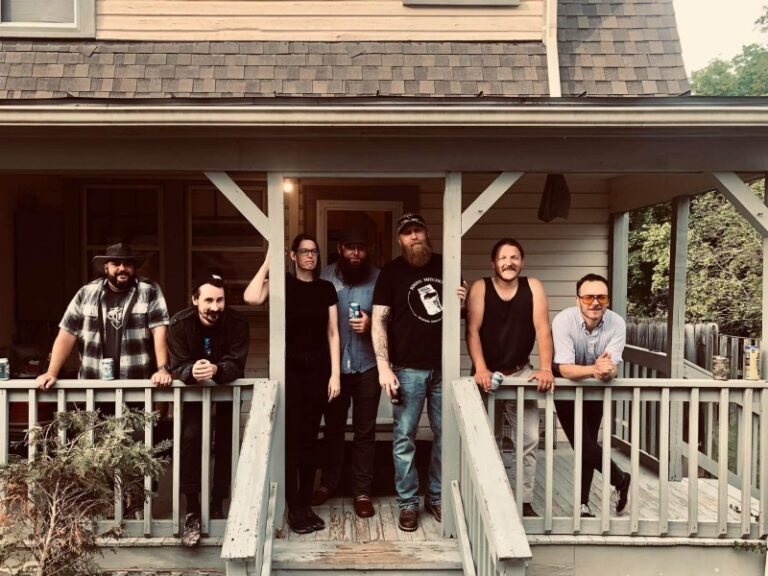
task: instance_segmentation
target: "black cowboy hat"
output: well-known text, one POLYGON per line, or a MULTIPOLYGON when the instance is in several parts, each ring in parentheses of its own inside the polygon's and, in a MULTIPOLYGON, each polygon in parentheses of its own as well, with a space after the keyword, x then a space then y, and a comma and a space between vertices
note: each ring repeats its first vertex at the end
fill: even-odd
POLYGON ((133 261, 137 268, 141 266, 145 260, 146 256, 132 251, 129 245, 121 242, 107 247, 104 255, 98 255, 93 258, 92 262, 95 269, 100 272, 103 271, 104 264, 110 261, 123 260, 133 261))

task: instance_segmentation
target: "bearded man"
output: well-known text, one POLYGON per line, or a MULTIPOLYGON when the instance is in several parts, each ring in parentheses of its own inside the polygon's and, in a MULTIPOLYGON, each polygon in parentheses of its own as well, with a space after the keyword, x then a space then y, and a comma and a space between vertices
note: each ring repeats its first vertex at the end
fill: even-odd
POLYGON ((428 406, 428 415, 433 438, 428 478, 429 484, 425 498, 425 509, 441 522, 442 380, 441 372, 443 269, 443 257, 433 252, 425 221, 420 214, 407 213, 400 218, 397 225, 398 240, 403 254, 383 267, 374 291, 372 336, 381 386, 391 398, 399 398, 400 402, 393 406, 394 425, 393 450, 396 489, 400 511, 398 525, 401 530, 414 531, 418 528, 419 480, 415 464, 416 432, 425 401, 428 406))
MULTIPOLYGON (((492 373, 497 371, 511 377, 521 377, 537 381, 539 391, 554 390, 554 379, 552 371, 553 345, 548 315, 547 297, 541 281, 520 275, 524 267, 524 250, 520 243, 510 238, 502 238, 491 249, 491 265, 494 275, 477 281, 471 287, 467 303, 466 342, 472 362, 475 380, 484 392, 490 391, 492 373), (535 342, 538 348, 540 368, 534 371, 529 360, 535 342)), ((523 516, 538 516, 532 505, 536 470, 536 454, 539 436, 539 411, 537 399, 524 400, 523 437, 522 455, 523 461, 523 516)), ((507 402, 506 410, 512 426, 512 441, 516 438, 517 424, 515 402, 507 402)), ((519 458, 521 447, 516 446, 519 458)))
POLYGON ((323 436, 325 446, 320 485, 313 495, 312 505, 319 506, 325 503, 338 486, 341 480, 344 456, 344 434, 349 408, 352 403, 353 442, 351 457, 351 487, 354 498, 354 508, 358 517, 366 518, 376 513, 370 498, 374 471, 375 437, 376 418, 381 394, 378 373, 370 335, 373 292, 380 270, 370 264, 368 256, 368 239, 364 230, 346 229, 338 245, 339 260, 322 271, 321 278, 331 282, 337 291, 339 311, 338 318, 341 341, 341 393, 328 404, 324 413, 325 427, 323 436), (358 304, 353 315, 352 303, 358 304))
MULTIPOLYGON (((250 343, 248 319, 243 315, 226 307, 226 285, 219 270, 207 270, 196 279, 192 286, 191 306, 175 314, 171 320, 169 332, 169 345, 175 376, 189 386, 208 381, 223 385, 243 377, 250 343)), ((186 498, 186 513, 182 539, 184 545, 190 547, 197 545, 201 536, 201 506, 199 498, 201 483, 202 407, 201 402, 185 402, 183 406, 180 460, 180 487, 186 498)), ((223 503, 230 493, 233 408, 232 402, 213 402, 214 413, 213 428, 214 451, 213 478, 211 506, 211 518, 224 518, 223 503)))
POLYGON ((55 385, 60 371, 76 344, 79 344, 81 359, 79 379, 101 379, 100 364, 102 359, 113 359, 113 375, 119 379, 150 379, 155 386, 169 386, 172 382, 166 339, 169 316, 165 300, 159 285, 149 280, 135 275, 144 258, 132 252, 129 246, 123 243, 108 246, 105 254, 94 257, 92 266, 104 276, 80 288, 69 305, 59 325, 60 329, 53 345, 48 369, 35 380, 39 389, 48 389, 55 385))

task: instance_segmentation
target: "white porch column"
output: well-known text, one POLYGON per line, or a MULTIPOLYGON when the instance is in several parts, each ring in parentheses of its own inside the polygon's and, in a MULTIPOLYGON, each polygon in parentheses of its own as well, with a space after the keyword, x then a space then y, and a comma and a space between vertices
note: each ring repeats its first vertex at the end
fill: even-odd
MULTIPOLYGON (((669 287, 670 291, 667 327, 667 342, 666 349, 669 378, 683 378, 685 314, 687 250, 688 246, 687 239, 690 197, 680 197, 673 200, 672 211, 670 269, 669 287)), ((670 421, 670 479, 678 480, 683 476, 682 459, 683 405, 679 401, 671 406, 670 421)))
POLYGON ((269 332, 269 379, 278 382, 278 399, 270 464, 271 470, 270 479, 278 484, 275 517, 279 523, 283 517, 285 501, 285 473, 284 464, 285 442, 285 232, 283 174, 271 172, 268 175, 268 215, 270 231, 269 254, 270 261, 269 332))
POLYGON ((453 172, 446 175, 443 205, 443 315, 442 348, 442 516, 443 534, 450 537, 456 535, 453 504, 450 495, 450 487, 453 480, 460 481, 460 440, 453 408, 452 397, 453 393, 452 382, 460 377, 460 334, 461 326, 459 301, 454 292, 460 286, 461 278, 462 196, 462 174, 453 172))
POLYGON ((611 309, 625 319, 627 315, 628 266, 628 251, 629 215, 626 211, 612 215, 612 249, 611 282, 610 290, 611 296, 611 309))

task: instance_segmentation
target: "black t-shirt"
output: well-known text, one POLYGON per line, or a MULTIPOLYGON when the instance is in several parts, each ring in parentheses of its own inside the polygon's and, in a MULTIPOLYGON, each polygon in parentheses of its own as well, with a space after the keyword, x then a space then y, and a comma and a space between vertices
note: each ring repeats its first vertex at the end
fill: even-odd
POLYGON ((130 290, 120 292, 116 292, 108 288, 105 292, 104 300, 106 307, 106 316, 104 319, 104 341, 102 344, 102 351, 103 358, 112 358, 114 363, 113 367, 113 371, 115 378, 119 378, 120 370, 121 342, 124 331, 126 316, 126 308, 128 305, 128 298, 131 293, 130 290))
POLYGON ((286 355, 317 355, 318 362, 326 358, 330 365, 329 349, 327 332, 328 326, 329 307, 337 304, 338 300, 335 288, 330 282, 320 279, 310 282, 304 282, 289 274, 286 277, 286 355))
POLYGON ((442 278, 443 262, 441 254, 434 254, 424 267, 413 267, 401 256, 385 265, 382 269, 375 287, 373 304, 390 307, 388 330, 389 357, 393 365, 419 369, 439 369, 441 364, 442 338, 442 278))

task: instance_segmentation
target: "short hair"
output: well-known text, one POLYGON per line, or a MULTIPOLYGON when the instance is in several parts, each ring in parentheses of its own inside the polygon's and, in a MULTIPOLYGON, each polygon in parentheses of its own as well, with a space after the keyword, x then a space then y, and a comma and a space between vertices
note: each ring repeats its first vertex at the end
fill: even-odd
MULTIPOLYGON (((315 245, 315 247, 318 251, 317 260, 317 264, 313 272, 313 279, 319 278, 321 267, 321 259, 319 243, 314 236, 304 233, 299 233, 293 240, 290 247, 290 251, 296 253, 298 250, 302 242, 306 240, 312 241, 315 245)), ((295 274, 295 266, 294 268, 294 276, 295 274)))
POLYGON ((525 252, 521 244, 516 240, 512 238, 502 238, 495 243, 491 251, 491 260, 492 262, 496 260, 499 251, 502 247, 507 245, 515 247, 519 250, 521 256, 524 260, 525 252))
POLYGON ((577 281, 576 288, 576 294, 578 297, 581 286, 586 282, 591 282, 596 281, 604 283, 608 288, 610 293, 610 288, 608 280, 604 277, 598 274, 592 273, 587 274, 577 281))
POLYGON ((194 279, 192 286, 192 296, 195 298, 199 298, 200 294, 200 289, 202 285, 209 284, 215 287, 226 289, 226 284, 223 278, 223 275, 219 269, 215 268, 211 268, 206 270, 199 276, 194 279))

